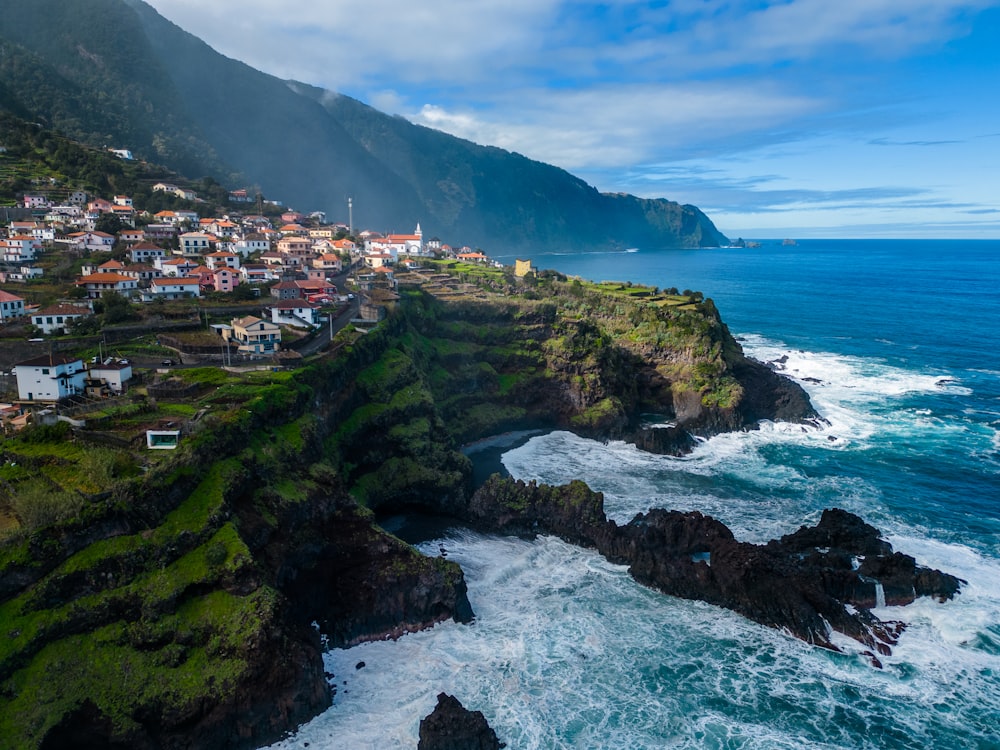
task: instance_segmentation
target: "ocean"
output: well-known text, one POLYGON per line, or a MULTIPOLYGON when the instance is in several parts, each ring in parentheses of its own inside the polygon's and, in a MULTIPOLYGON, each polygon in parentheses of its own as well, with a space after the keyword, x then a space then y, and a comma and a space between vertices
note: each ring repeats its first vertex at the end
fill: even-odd
POLYGON ((532 256, 535 266, 595 280, 619 280, 701 291, 713 300, 746 353, 763 361, 781 361, 784 373, 802 383, 828 425, 818 427, 764 423, 759 430, 710 438, 685 458, 653 456, 620 442, 600 443, 560 431, 514 442, 501 458, 512 476, 557 484, 577 477, 604 493, 607 514, 622 523, 650 507, 703 511, 724 521, 740 539, 759 543, 817 521, 823 508, 844 507, 879 528, 896 549, 968 581, 955 600, 876 609, 877 616, 908 623, 898 644, 879 670, 846 638, 843 654, 823 650, 714 606, 666 597, 634 582, 624 567, 551 537, 530 541, 452 530, 420 547, 432 556, 442 547, 465 571, 476 619, 470 626, 448 623, 399 639, 328 652, 325 663, 337 691, 332 707, 273 748, 416 748, 419 722, 443 690, 484 715, 509 748, 832 748, 1000 749, 1000 333, 1000 241, 811 240, 788 246, 772 239, 753 249, 660 250, 532 256))

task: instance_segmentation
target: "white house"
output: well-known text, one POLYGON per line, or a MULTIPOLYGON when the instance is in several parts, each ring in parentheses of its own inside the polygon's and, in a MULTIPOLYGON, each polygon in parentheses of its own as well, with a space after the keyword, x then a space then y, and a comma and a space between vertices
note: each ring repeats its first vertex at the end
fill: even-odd
POLYGON ((81 359, 57 355, 44 355, 16 364, 13 369, 17 380, 19 399, 29 401, 55 401, 84 392, 84 381, 87 374, 81 359))
POLYGON ((71 245, 79 250, 89 250, 94 251, 111 250, 115 241, 115 236, 99 231, 91 231, 89 232, 81 232, 68 235, 71 245))
POLYGON ((206 224, 202 227, 208 232, 220 238, 230 238, 240 228, 237 224, 227 219, 216 219, 206 224))
POLYGON ((250 264, 241 266, 239 273, 242 281, 249 284, 262 284, 276 279, 277 276, 272 268, 262 264, 250 264))
POLYGON ((237 241, 234 246, 234 251, 245 258, 254 253, 261 253, 270 251, 271 247, 270 241, 259 233, 255 233, 237 241))
POLYGON ((34 279, 40 278, 44 275, 44 271, 41 267, 28 265, 22 265, 17 271, 5 272, 5 276, 7 281, 25 282, 34 279))
POLYGON ((197 196, 195 192, 191 190, 182 188, 172 184, 166 183, 155 183, 151 189, 155 192, 165 192, 190 201, 196 200, 197 196))
POLYGON ((173 277, 154 279, 150 282, 149 299, 181 299, 195 297, 201 297, 201 278, 197 277, 173 277))
POLYGON ((86 289, 88 299, 98 299, 105 291, 115 291, 128 296, 139 287, 137 279, 115 273, 108 273, 100 272, 81 277, 75 284, 86 289))
POLYGON ((304 299, 287 299, 278 301, 267 306, 271 313, 272 322, 276 324, 302 328, 312 328, 319 324, 317 317, 318 306, 304 299))
POLYGON ((183 258, 174 258, 168 259, 162 258, 158 258, 153 260, 153 265, 162 272, 164 276, 173 277, 185 277, 195 268, 199 265, 196 261, 183 258))
POLYGON ((239 256, 233 253, 218 251, 204 255, 205 265, 213 271, 225 267, 235 270, 238 270, 240 266, 239 256))
POLYGON ((126 383, 132 378, 132 365, 126 360, 109 358, 100 363, 92 364, 89 369, 89 376, 102 381, 114 393, 119 394, 124 392, 126 383))
POLYGON ((394 257, 400 254, 415 255, 421 255, 423 251, 422 232, 418 223, 413 234, 408 235, 400 234, 391 234, 383 238, 372 238, 365 243, 369 253, 391 253, 394 257))
POLYGON ((128 252, 130 258, 133 263, 153 263, 157 258, 161 259, 166 257, 166 250, 150 242, 140 242, 131 248, 128 252))
POLYGON ((46 307, 31 315, 32 324, 38 328, 46 335, 57 333, 65 333, 71 324, 77 320, 92 315, 92 308, 88 305, 76 305, 63 303, 46 307))

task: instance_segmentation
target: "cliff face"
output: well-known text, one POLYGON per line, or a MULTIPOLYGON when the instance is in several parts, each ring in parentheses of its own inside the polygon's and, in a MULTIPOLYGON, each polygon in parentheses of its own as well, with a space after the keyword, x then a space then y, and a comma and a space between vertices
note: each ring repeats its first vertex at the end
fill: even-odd
POLYGON ((219 494, 200 484, 153 529, 135 529, 136 520, 122 514, 118 531, 76 551, 60 546, 74 538, 70 529, 49 538, 33 584, 20 587, 2 606, 7 638, 0 653, 5 698, 0 727, 10 747, 87 746, 83 738, 92 737, 94 746, 151 747, 255 747, 272 740, 329 705, 332 697, 322 666, 321 634, 332 647, 399 635, 450 618, 465 622, 472 618, 461 568, 444 560, 428 558, 373 525, 370 514, 336 488, 305 477, 306 493, 295 498, 254 489, 254 467, 232 465, 227 476, 210 477, 219 494))
POLYGON ((413 295, 407 300, 415 348, 429 369, 428 386, 444 420, 459 442, 518 426, 561 427, 595 437, 625 438, 652 450, 683 452, 690 447, 690 435, 705 436, 752 427, 760 420, 808 421, 817 417, 804 391, 796 383, 747 358, 724 324, 712 302, 697 295, 668 294, 655 289, 617 284, 590 284, 547 272, 521 282, 507 272, 453 265, 452 276, 471 286, 455 287, 430 274, 417 275, 413 282, 426 296, 413 295), (676 428, 657 433, 641 429, 639 414, 653 413, 676 428))
MULTIPOLYGON (((519 282, 501 272, 456 268, 444 276, 416 280, 377 330, 344 340, 337 353, 292 372, 234 375, 215 370, 187 371, 189 396, 170 406, 174 413, 193 413, 177 451, 151 459, 132 477, 86 478, 90 493, 75 515, 11 536, 0 547, 0 693, 0 734, 11 747, 58 747, 72 737, 95 746, 247 747, 266 743, 329 704, 331 697, 320 659, 322 648, 399 635, 447 619, 468 622, 472 617, 461 569, 446 560, 426 557, 375 526, 373 511, 411 506, 468 516, 471 465, 456 448, 463 442, 519 426, 563 427, 598 437, 642 435, 660 450, 683 450, 690 434, 746 427, 759 418, 808 418, 812 412, 802 392, 745 358, 708 301, 650 290, 595 287, 554 275, 519 282), (637 420, 642 412, 656 412, 678 422, 669 433, 643 431, 637 420)), ((2 490, 26 489, 44 469, 49 484, 77 479, 96 465, 69 435, 43 432, 4 445, 6 463, 21 466, 2 490)), ((567 504, 557 511, 570 514, 559 528, 576 542, 597 545, 590 530, 606 528, 599 506, 567 504)), ((137 401, 134 412, 154 407, 137 401)))

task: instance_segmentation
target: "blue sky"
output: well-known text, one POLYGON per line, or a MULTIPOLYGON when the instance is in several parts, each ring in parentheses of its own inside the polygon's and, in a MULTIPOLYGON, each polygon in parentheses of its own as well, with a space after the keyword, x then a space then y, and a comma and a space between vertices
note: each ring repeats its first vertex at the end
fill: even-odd
POLYGON ((382 110, 484 144, 499 146, 567 169, 604 191, 621 191, 698 205, 731 237, 925 237, 1000 238, 1000 0, 755 0, 597 3, 580 0, 438 0, 432 3, 392 0, 146 0, 163 15, 221 52, 268 73, 348 94, 382 110))

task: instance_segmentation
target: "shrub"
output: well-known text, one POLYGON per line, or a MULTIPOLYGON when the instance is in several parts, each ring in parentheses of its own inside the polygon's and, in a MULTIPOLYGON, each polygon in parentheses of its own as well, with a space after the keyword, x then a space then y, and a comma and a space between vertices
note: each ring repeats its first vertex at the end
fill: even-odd
POLYGON ((11 505, 22 526, 29 532, 49 525, 76 517, 83 509, 85 500, 80 495, 57 490, 40 483, 21 484, 11 500, 11 505))

